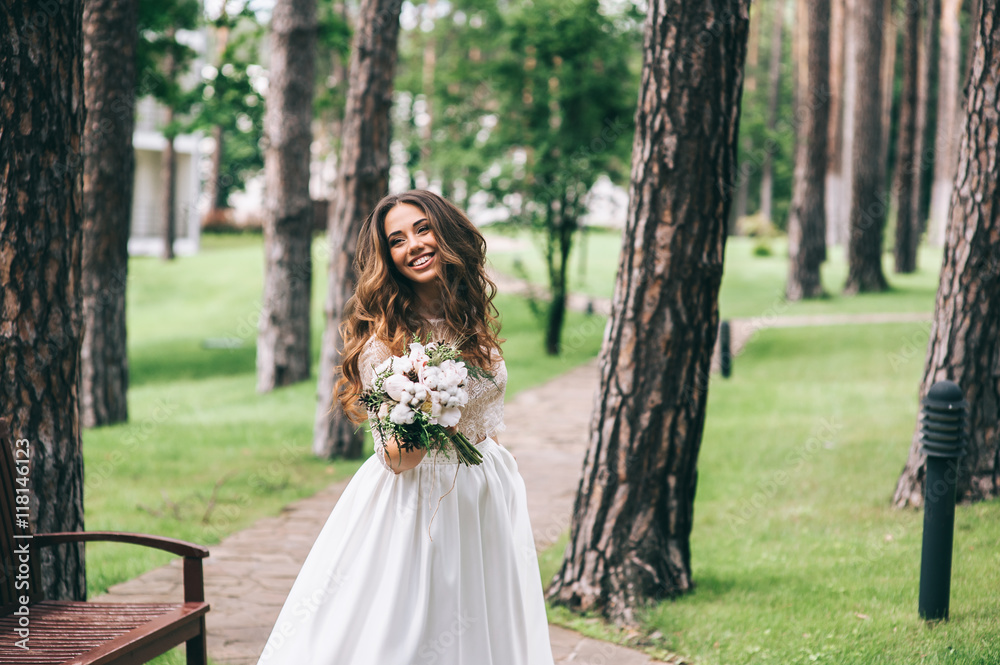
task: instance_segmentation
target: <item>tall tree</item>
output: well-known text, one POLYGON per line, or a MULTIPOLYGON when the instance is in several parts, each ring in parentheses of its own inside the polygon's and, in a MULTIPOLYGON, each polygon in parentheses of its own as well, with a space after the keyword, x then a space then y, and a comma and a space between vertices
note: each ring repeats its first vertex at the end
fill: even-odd
POLYGON ((860 93, 858 82, 858 55, 859 47, 856 26, 856 16, 859 9, 858 4, 869 0, 844 0, 842 20, 843 51, 842 106, 842 125, 840 131, 840 157, 841 189, 837 214, 827 220, 827 246, 848 244, 851 235, 850 218, 854 205, 853 196, 854 166, 855 162, 854 153, 856 132, 857 102, 860 93))
MULTIPOLYGON (((962 500, 975 501, 1000 495, 1000 143, 996 140, 1000 130, 1000 4, 995 0, 982 0, 974 37, 977 53, 972 67, 959 148, 959 164, 955 179, 943 262, 920 395, 924 397, 934 383, 945 378, 959 384, 968 403, 968 451, 959 464, 958 495, 962 500)), ((924 465, 918 426, 914 432, 909 456, 896 487, 893 500, 896 507, 919 506, 923 503, 924 465)))
POLYGON ((934 246, 942 246, 945 239, 952 185, 957 166, 958 153, 957 148, 960 135, 959 106, 961 97, 960 82, 960 35, 959 16, 962 0, 941 0, 938 65, 937 98, 937 110, 933 180, 928 225, 928 242, 934 246))
MULTIPOLYGON (((79 411, 80 349, 83 333, 81 286, 82 224, 83 219, 82 178, 85 105, 83 61, 82 0, 42 3, 31 0, 7 0, 0 11, 5 36, 0 42, 0 162, 4 171, 0 183, 0 337, 0 413, 11 416, 11 436, 30 442, 30 518, 36 531, 78 531, 84 528, 83 465, 79 411)), ((48 599, 86 599, 83 543, 72 543, 39 550, 43 592, 48 599)))
POLYGON ((826 219, 826 244, 830 246, 841 243, 838 227, 845 214, 842 210, 845 204, 847 186, 844 181, 844 138, 845 50, 845 0, 830 0, 830 30, 829 125, 827 147, 826 199, 825 203, 826 219))
POLYGON ((890 143, 892 124, 892 113, 894 98, 894 85, 896 65, 896 46, 898 34, 897 25, 895 18, 894 0, 884 0, 882 10, 883 32, 883 42, 881 58, 880 80, 881 100, 881 137, 879 159, 881 164, 880 168, 885 175, 893 170, 890 163, 890 143))
POLYGON ((133 189, 134 159, 133 143, 138 0, 90 0, 85 5, 83 21, 84 47, 84 83, 87 113, 84 133, 82 294, 83 298, 84 334, 81 350, 81 417, 84 428, 127 421, 128 366, 126 341, 125 296, 133 189))
MULTIPOLYGON (((777 123, 781 76, 782 34, 785 4, 784 0, 776 0, 773 4, 771 34, 769 51, 767 113, 766 119, 768 135, 773 134, 777 123)), ((773 191, 773 159, 771 151, 765 151, 764 159, 762 165, 760 204, 760 214, 766 220, 771 221, 773 216, 773 207, 772 203, 773 191)))
POLYGON ((844 291, 848 294, 886 290, 888 286, 883 274, 881 261, 883 232, 886 216, 886 196, 884 182, 884 164, 880 159, 882 125, 881 118, 881 92, 880 70, 883 33, 883 0, 857 0, 857 11, 853 19, 853 27, 857 48, 857 91, 854 114, 850 222, 850 237, 848 243, 848 255, 849 269, 844 291))
POLYGON ((325 457, 341 456, 355 458, 361 456, 363 439, 339 408, 331 408, 336 369, 340 362, 341 338, 339 328, 344 307, 354 290, 356 277, 353 270, 357 239, 362 223, 388 189, 390 122, 394 73, 396 64, 401 0, 362 0, 352 47, 347 103, 345 108, 336 198, 328 220, 330 257, 325 311, 326 325, 322 342, 313 448, 315 454, 325 457))
POLYGON ((916 269, 917 244, 919 239, 918 202, 915 190, 918 186, 920 156, 917 151, 917 135, 918 91, 920 79, 920 34, 921 0, 905 0, 905 25, 903 63, 903 78, 900 104, 899 127, 897 146, 898 159, 893 190, 896 196, 895 207, 897 212, 894 249, 895 271, 899 273, 913 273, 916 269))
MULTIPOLYGON (((161 178, 163 183, 162 198, 163 239, 162 259, 171 261, 174 257, 174 244, 176 233, 176 162, 175 139, 179 131, 175 116, 175 104, 166 103, 164 126, 162 130, 166 142, 161 157, 161 178)), ((177 73, 177 58, 174 50, 170 48, 165 55, 163 62, 163 71, 166 81, 174 83, 177 73)), ((166 37, 170 42, 174 41, 176 33, 175 27, 172 25, 167 28, 166 37)))
POLYGON ((829 85, 829 46, 830 0, 813 0, 803 4, 806 10, 804 19, 807 23, 807 58, 800 70, 802 97, 799 107, 804 114, 798 127, 793 198, 788 225, 789 247, 789 271, 785 294, 791 300, 820 297, 824 294, 820 276, 820 266, 826 256, 825 233, 825 184, 827 161, 827 135, 829 123, 829 107, 827 102, 829 85))
POLYGON ((268 147, 265 156, 266 215, 264 227, 265 279, 257 345, 257 391, 264 392, 309 378, 311 361, 310 328, 310 300, 312 280, 311 246, 313 209, 309 190, 317 23, 316 0, 277 0, 271 18, 271 55, 265 129, 268 147))
MULTIPOLYGON (((740 147, 737 172, 735 200, 731 210, 728 233, 732 235, 737 230, 737 221, 747 215, 752 164, 747 158, 753 146, 751 138, 744 131, 740 138, 740 147)), ((760 31, 762 12, 753 12, 750 21, 744 77, 744 93, 742 97, 742 104, 746 107, 754 96, 757 89, 757 70, 759 62, 759 53, 760 31)))
POLYGON ((601 354, 601 388, 591 426, 591 439, 575 504, 570 538, 561 567, 547 593, 552 601, 580 611, 595 609, 618 623, 634 623, 636 611, 650 600, 674 596, 691 590, 690 545, 698 452, 704 423, 709 368, 718 325, 718 291, 722 277, 726 220, 731 200, 725 191, 734 174, 750 1, 715 1, 692 5, 681 0, 655 0, 648 3, 643 67, 633 149, 629 210, 610 319, 601 354))
POLYGON ((938 11, 941 0, 924 0, 924 7, 918 67, 920 74, 918 82, 918 95, 914 151, 918 158, 918 166, 919 172, 914 195, 917 200, 916 206, 919 234, 922 238, 926 230, 929 213, 930 193, 933 172, 934 116, 935 100, 931 92, 936 86, 938 68, 933 65, 937 60, 937 41, 938 11))

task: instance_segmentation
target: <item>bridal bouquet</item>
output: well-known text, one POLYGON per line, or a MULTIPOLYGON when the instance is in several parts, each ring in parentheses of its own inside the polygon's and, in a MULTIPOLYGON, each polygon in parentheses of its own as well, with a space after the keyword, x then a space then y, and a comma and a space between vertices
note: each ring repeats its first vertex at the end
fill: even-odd
POLYGON ((415 337, 406 354, 389 358, 374 368, 375 375, 371 387, 361 394, 360 401, 375 417, 371 417, 371 428, 381 436, 384 446, 388 437, 394 436, 402 449, 409 451, 421 447, 429 451, 446 449, 450 443, 458 454, 459 461, 468 465, 479 465, 482 461, 482 455, 462 433, 449 434, 446 428, 454 427, 460 421, 462 409, 468 402, 469 396, 465 386, 467 376, 493 378, 488 372, 474 367, 468 367, 460 360, 461 352, 453 345, 443 342, 418 343, 415 337))

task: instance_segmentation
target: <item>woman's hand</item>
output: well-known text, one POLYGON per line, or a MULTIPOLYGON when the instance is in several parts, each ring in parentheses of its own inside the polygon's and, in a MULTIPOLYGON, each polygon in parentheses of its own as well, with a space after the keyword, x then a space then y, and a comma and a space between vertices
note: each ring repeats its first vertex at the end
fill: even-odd
POLYGON ((390 437, 386 444, 384 452, 386 462, 396 475, 413 468, 421 462, 427 451, 421 447, 417 447, 411 450, 402 449, 395 437, 390 437))

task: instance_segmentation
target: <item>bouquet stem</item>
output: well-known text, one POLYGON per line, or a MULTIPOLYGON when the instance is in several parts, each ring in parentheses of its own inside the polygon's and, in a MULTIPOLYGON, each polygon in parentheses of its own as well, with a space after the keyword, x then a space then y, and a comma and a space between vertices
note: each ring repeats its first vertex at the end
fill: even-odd
POLYGON ((464 434, 458 432, 450 437, 450 438, 455 447, 457 453, 461 462, 469 466, 481 464, 483 459, 482 454, 469 440, 464 434))

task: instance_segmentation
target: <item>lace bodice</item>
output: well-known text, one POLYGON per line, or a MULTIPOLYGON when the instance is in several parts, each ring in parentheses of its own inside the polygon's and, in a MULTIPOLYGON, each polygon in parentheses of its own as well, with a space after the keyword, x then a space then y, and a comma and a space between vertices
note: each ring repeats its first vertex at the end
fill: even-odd
MULTIPOLYGON (((471 442, 475 444, 504 430, 503 403, 507 380, 507 371, 503 359, 494 352, 493 380, 468 377, 466 381, 466 389, 469 394, 469 401, 463 409, 458 428, 471 442)), ((371 387, 374 377, 374 367, 393 354, 385 344, 373 336, 367 341, 359 359, 359 371, 364 389, 371 387)), ((446 340, 450 338, 438 319, 429 319, 435 338, 446 340)), ((388 468, 382 455, 383 451, 382 444, 378 432, 373 430, 374 445, 375 451, 382 463, 388 468)))

